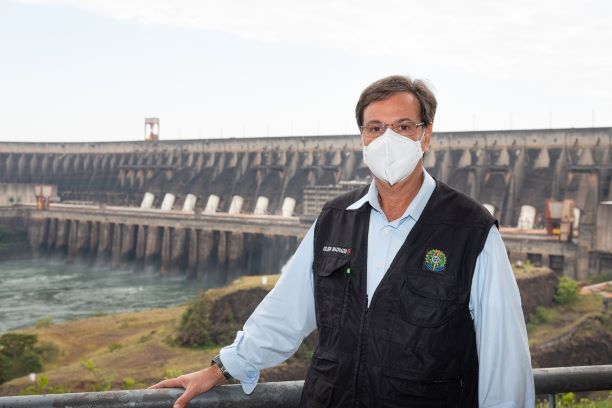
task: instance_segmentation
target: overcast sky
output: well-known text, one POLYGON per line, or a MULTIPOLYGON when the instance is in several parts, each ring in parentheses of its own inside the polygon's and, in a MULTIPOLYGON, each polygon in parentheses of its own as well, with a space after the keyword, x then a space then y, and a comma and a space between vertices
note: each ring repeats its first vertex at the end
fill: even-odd
POLYGON ((558 1, 460 1, 264 0, 0 0, 0 141, 87 141, 142 140, 145 116, 161 117, 161 139, 330 134, 356 133, 354 106, 362 89, 377 78, 392 74, 407 74, 430 81, 440 102, 434 131, 568 127, 612 126, 612 2, 608 0, 558 1))

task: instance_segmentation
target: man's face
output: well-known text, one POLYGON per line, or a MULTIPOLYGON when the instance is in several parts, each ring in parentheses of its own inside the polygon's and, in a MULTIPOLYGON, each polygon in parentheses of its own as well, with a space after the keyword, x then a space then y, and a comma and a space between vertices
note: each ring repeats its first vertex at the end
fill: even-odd
MULTIPOLYGON (((375 121, 387 124, 393 124, 402 120, 409 120, 415 123, 421 123, 420 108, 418 100, 413 94, 406 92, 398 92, 384 100, 371 103, 365 108, 363 116, 364 120, 364 124, 375 121)), ((430 123, 425 129, 425 134, 422 141, 422 148, 425 153, 429 148, 429 143, 432 126, 430 123)), ((418 127, 416 133, 411 139, 416 140, 420 139, 423 132, 423 127, 418 127)), ((362 143, 367 146, 373 140, 366 140, 362 135, 362 143)))

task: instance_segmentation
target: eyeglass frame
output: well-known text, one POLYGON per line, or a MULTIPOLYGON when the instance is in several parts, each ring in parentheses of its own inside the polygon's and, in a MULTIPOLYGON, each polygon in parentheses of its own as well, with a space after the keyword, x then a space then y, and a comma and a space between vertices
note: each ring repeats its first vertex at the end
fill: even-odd
MULTIPOLYGON (((364 129, 368 124, 373 122, 378 123, 383 127, 382 133, 376 137, 372 138, 372 140, 383 135, 390 126, 395 133, 401 134, 396 127, 400 122, 404 121, 408 121, 414 123, 408 119, 400 119, 394 123, 390 124, 378 121, 371 121, 363 125, 360 125, 359 128, 363 136, 366 137, 364 133, 364 129)), ((417 134, 418 127, 424 126, 428 126, 427 122, 424 121, 419 123, 415 123, 415 133, 413 134, 417 134)), ((423 128, 423 135, 425 132, 427 128, 423 128)), ((401 135, 407 137, 407 136, 401 135)), ((412 136, 414 135, 409 135, 412 136)))

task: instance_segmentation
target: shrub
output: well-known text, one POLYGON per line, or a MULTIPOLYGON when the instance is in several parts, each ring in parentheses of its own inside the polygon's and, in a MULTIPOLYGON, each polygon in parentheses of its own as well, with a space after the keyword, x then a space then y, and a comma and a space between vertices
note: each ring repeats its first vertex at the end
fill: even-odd
POLYGON ((34 347, 37 341, 37 336, 14 333, 9 333, 0 336, 0 383, 5 382, 11 379, 33 372, 41 372, 43 367, 42 359, 38 351, 34 347))
POLYGON ((123 389, 127 389, 127 390, 131 389, 135 386, 136 382, 133 378, 129 377, 125 377, 124 379, 123 377, 123 389))
POLYGON ((118 343, 112 343, 112 344, 108 346, 108 348, 109 352, 113 352, 122 348, 123 347, 122 344, 118 343))
POLYGON ((21 390, 19 395, 27 395, 50 394, 57 394, 64 393, 67 391, 61 386, 53 387, 49 385, 48 379, 44 374, 38 377, 33 385, 21 390))
POLYGON ((604 282, 612 281, 612 274, 608 273, 603 273, 599 274, 593 275, 588 278, 588 283, 591 284, 603 283, 604 282))
POLYGON ((240 290, 213 300, 205 294, 196 299, 183 314, 176 339, 177 343, 182 345, 199 346, 221 345, 231 343, 234 339, 237 331, 241 329, 244 323, 268 292, 262 288, 254 288, 247 290, 240 290))
POLYGON ((573 303, 579 299, 580 295, 580 289, 578 283, 572 279, 564 276, 562 276, 559 280, 556 292, 554 296, 555 302, 562 305, 569 304, 573 303))

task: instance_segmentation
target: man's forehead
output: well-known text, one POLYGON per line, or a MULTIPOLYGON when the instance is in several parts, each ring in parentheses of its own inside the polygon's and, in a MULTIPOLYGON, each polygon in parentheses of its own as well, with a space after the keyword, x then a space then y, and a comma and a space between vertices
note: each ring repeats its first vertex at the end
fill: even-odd
POLYGON ((398 92, 390 95, 384 99, 370 103, 364 110, 364 122, 375 119, 373 116, 384 115, 389 115, 400 116, 405 115, 405 118, 410 118, 420 115, 420 105, 418 99, 414 94, 407 92, 398 92))

